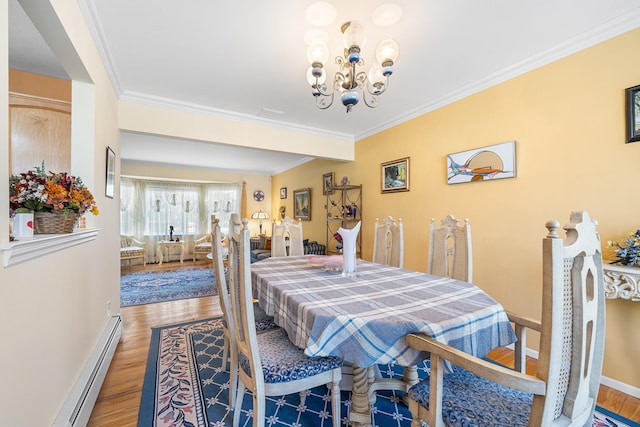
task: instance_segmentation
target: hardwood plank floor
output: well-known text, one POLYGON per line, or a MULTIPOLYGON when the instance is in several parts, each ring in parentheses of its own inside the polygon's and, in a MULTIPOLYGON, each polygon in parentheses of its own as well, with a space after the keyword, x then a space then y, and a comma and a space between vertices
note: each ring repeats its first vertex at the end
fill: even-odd
MULTIPOLYGON (((137 425, 138 413, 152 327, 206 318, 221 315, 218 296, 200 298, 122 308, 121 313, 123 320, 123 333, 87 427, 125 427, 137 425)), ((640 400, 605 386, 601 386, 597 405, 640 423, 640 400)), ((507 349, 496 349, 488 355, 498 362, 512 366, 511 351, 507 349)), ((160 269, 180 268, 180 263, 164 263, 160 269)), ((528 372, 535 372, 535 359, 529 359, 527 363, 528 372)), ((135 266, 130 268, 125 268, 122 272, 137 271, 143 269, 135 266)), ((147 270, 159 269, 156 265, 147 266, 147 270)), ((198 261, 197 265, 202 266, 207 265, 207 261, 198 261)), ((184 267, 191 267, 194 263, 185 261, 184 267)))
MULTIPOLYGON (((640 399, 631 396, 609 387, 601 385, 598 392, 597 404, 601 407, 615 413, 625 417, 636 422, 640 422, 640 399)), ((513 352, 506 348, 499 348, 491 351, 487 356, 491 359, 506 366, 513 367, 513 352)), ((537 364, 535 359, 528 357, 526 369, 528 374, 535 374, 537 364)))

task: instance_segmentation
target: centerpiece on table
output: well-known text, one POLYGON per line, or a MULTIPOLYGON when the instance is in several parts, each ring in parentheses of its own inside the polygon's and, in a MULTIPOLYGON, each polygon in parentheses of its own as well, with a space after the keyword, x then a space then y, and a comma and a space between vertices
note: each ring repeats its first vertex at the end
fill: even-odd
POLYGON ((44 161, 41 167, 36 167, 28 172, 10 176, 9 185, 9 196, 11 216, 22 213, 33 212, 33 234, 50 234, 71 233, 77 220, 84 214, 88 212, 94 215, 98 215, 99 211, 92 194, 83 183, 81 178, 72 176, 65 172, 57 173, 45 172, 44 161))
POLYGON ((609 241, 607 243, 609 247, 615 247, 614 251, 616 259, 610 263, 614 264, 618 263, 627 266, 640 266, 640 230, 637 231, 629 233, 622 243, 609 241))

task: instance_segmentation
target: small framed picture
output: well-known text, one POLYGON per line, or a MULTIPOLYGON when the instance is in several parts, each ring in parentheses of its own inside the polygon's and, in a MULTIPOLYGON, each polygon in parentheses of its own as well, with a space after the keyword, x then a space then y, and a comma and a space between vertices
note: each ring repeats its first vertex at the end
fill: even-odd
POLYGON ((286 199, 287 197, 287 189, 286 187, 282 187, 281 189, 280 187, 280 199, 286 199))
POLYGON ((333 187, 334 185, 334 172, 330 172, 323 175, 323 195, 332 194, 334 193, 333 187))
POLYGON ((304 189, 294 190, 294 218, 306 221, 311 221, 311 209, 310 188, 306 188, 304 189))
POLYGON ((628 143, 640 141, 640 85, 629 88, 626 89, 626 138, 626 142, 628 143))
POLYGON ((106 166, 106 177, 105 192, 105 196, 109 198, 114 198, 115 180, 115 161, 116 163, 115 152, 109 147, 107 147, 106 166))
POLYGON ((386 193, 406 191, 409 191, 409 157, 404 158, 384 163, 381 164, 381 192, 386 193))

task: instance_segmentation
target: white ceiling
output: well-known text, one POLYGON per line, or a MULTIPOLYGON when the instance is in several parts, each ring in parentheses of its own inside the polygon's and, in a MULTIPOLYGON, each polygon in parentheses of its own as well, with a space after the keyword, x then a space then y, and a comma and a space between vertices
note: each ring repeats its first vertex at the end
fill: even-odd
MULTIPOLYGON (((388 90, 375 110, 360 103, 348 115, 338 99, 327 111, 317 109, 305 76, 307 68, 305 34, 316 27, 305 20, 305 11, 313 0, 241 0, 222 2, 207 0, 77 0, 88 20, 117 92, 122 99, 173 106, 295 130, 329 135, 347 140, 360 139, 587 47, 640 26, 640 0, 544 0, 534 1, 492 0, 324 0, 336 7, 338 16, 331 24, 321 28, 328 34, 332 58, 342 51, 339 25, 348 20, 360 20, 367 30, 367 43, 362 53, 367 69, 371 64, 376 43, 391 35, 398 43, 401 49, 388 90), (397 24, 386 27, 374 26, 371 16, 376 7, 391 2, 401 6, 403 13, 397 24)), ((273 174, 311 159, 297 154, 252 150, 225 145, 124 133, 121 146, 121 159, 273 174)), ((39 40, 17 0, 9 0, 9 23, 10 67, 62 78, 65 74, 43 42, 39 40)))

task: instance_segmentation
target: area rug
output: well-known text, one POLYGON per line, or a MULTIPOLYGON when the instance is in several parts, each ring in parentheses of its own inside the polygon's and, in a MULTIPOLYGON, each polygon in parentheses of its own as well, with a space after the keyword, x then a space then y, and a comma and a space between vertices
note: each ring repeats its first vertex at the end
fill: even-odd
MULTIPOLYGON (((233 412, 228 407, 229 374, 221 366, 223 339, 221 318, 212 318, 182 324, 153 328, 139 412, 138 427, 163 427, 174 426, 197 427, 223 427, 232 425, 233 412)), ((272 397, 267 397, 266 419, 265 426, 270 427, 331 427, 331 412, 328 388, 321 386, 308 391, 304 406, 300 406, 300 394, 272 397)), ((391 391, 377 391, 377 401, 371 411, 372 427, 410 427, 411 418, 408 409, 399 397, 404 393, 391 391)), ((598 409, 593 422, 593 427, 640 427, 640 425, 610 412, 598 409)), ((252 394, 246 392, 241 410, 240 426, 252 426, 252 394)), ((349 392, 342 391, 341 425, 349 425, 348 418, 351 401, 349 392)), ((381 375, 389 377, 402 377, 402 367, 390 365, 380 365, 381 375)), ((426 377, 427 365, 420 365, 419 370, 420 377, 426 377)))
POLYGON ((121 284, 120 295, 121 307, 200 297, 217 295, 212 268, 184 268, 175 270, 127 273, 121 276, 121 284))

